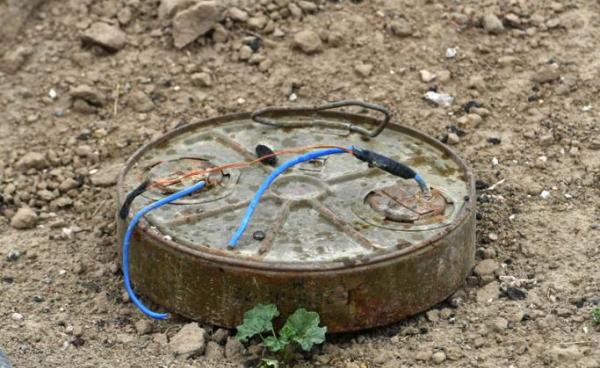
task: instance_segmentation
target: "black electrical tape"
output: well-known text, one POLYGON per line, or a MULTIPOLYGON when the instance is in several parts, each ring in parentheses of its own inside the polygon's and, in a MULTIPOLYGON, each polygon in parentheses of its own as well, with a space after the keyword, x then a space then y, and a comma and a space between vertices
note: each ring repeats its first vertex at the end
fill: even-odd
POLYGON ((255 149, 256 154, 258 158, 261 158, 268 155, 273 155, 261 161, 261 162, 271 166, 275 166, 277 163, 277 156, 275 156, 273 150, 267 146, 262 144, 258 144, 255 149))
POLYGON ((417 174, 413 169, 406 165, 396 161, 390 158, 374 152, 373 151, 365 150, 354 147, 353 150, 354 155, 360 160, 368 163, 373 166, 381 169, 393 175, 406 179, 413 179, 417 174))
POLYGON ((130 211, 131 205, 134 199, 140 195, 145 192, 150 183, 150 180, 145 180, 136 188, 128 194, 119 211, 119 216, 123 221, 127 218, 130 211))

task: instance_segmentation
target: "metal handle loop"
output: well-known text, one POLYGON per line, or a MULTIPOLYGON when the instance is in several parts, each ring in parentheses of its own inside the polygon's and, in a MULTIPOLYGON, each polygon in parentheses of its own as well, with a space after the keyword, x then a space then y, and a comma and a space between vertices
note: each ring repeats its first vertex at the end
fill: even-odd
POLYGON ((355 132, 371 137, 375 137, 383 131, 391 119, 391 112, 383 106, 356 100, 341 100, 318 106, 301 106, 279 107, 268 107, 257 110, 251 115, 252 120, 259 123, 279 127, 283 127, 284 125, 262 116, 261 115, 273 112, 313 112, 327 110, 347 106, 359 106, 368 109, 377 111, 383 113, 384 117, 379 124, 374 130, 370 131, 362 127, 354 125, 349 125, 349 130, 355 132))

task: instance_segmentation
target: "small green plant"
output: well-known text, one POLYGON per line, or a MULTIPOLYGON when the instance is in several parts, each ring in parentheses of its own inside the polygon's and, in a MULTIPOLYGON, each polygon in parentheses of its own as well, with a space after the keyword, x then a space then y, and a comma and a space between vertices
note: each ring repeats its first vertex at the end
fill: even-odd
POLYGON ((592 317, 596 323, 600 323, 600 307, 595 307, 592 311, 592 317))
POLYGON ((298 346, 305 351, 310 351, 314 345, 322 344, 325 340, 326 327, 319 327, 320 319, 319 314, 302 308, 295 311, 288 319, 277 335, 275 332, 273 324, 273 319, 279 316, 279 312, 276 306, 272 304, 265 305, 260 304, 245 313, 242 325, 238 326, 236 337, 239 341, 244 342, 255 336, 259 336, 267 349, 273 353, 277 354, 277 359, 271 358, 266 358, 262 360, 261 367, 270 368, 278 368, 280 360, 287 363, 292 359, 295 350, 298 346))

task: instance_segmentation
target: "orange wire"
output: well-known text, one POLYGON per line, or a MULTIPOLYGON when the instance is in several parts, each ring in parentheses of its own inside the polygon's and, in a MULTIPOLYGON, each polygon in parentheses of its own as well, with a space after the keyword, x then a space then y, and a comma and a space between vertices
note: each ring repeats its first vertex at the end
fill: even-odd
POLYGON ((300 153, 319 148, 338 148, 343 150, 350 154, 353 154, 352 150, 342 146, 334 145, 315 144, 315 145, 304 146, 299 148, 285 149, 275 151, 271 154, 265 155, 254 160, 229 163, 219 166, 203 169, 191 170, 182 174, 175 178, 160 178, 152 182, 149 186, 149 188, 160 186, 167 186, 181 182, 184 179, 193 176, 208 174, 230 168, 244 168, 260 162, 271 157, 283 154, 300 153))

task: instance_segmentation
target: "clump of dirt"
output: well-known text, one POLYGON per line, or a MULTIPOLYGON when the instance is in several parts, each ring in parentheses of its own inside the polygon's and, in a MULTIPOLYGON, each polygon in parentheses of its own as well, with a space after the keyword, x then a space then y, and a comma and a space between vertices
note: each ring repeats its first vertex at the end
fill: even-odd
POLYGON ((396 121, 415 127, 451 145, 473 165, 478 176, 478 208, 477 265, 462 290, 434 309, 392 326, 350 335, 333 336, 298 366, 380 367, 431 366, 600 366, 598 330, 589 313, 598 303, 597 264, 600 244, 600 127, 598 123, 600 3, 587 1, 470 1, 439 3, 427 1, 199 1, 86 0, 82 1, 4 1, 0 7, 0 30, 0 233, 0 346, 17 367, 52 366, 232 366, 255 361, 261 346, 241 346, 227 330, 176 319, 163 322, 145 321, 124 294, 114 238, 114 185, 121 165, 138 146, 182 124, 231 112, 250 111, 267 105, 314 104, 337 99, 363 99, 394 108, 396 121), (432 104, 435 95, 450 96, 432 104))

